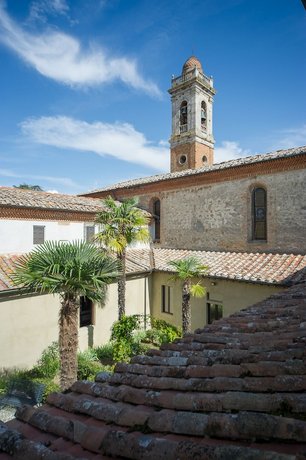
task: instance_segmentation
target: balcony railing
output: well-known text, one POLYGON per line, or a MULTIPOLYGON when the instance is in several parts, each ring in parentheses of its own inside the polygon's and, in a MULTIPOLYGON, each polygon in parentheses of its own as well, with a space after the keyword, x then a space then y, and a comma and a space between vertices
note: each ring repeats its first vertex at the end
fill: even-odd
POLYGON ((195 77, 199 78, 198 79, 211 87, 213 86, 213 80, 211 77, 207 77, 196 68, 190 70, 183 75, 178 77, 172 78, 172 86, 175 86, 191 79, 195 77))

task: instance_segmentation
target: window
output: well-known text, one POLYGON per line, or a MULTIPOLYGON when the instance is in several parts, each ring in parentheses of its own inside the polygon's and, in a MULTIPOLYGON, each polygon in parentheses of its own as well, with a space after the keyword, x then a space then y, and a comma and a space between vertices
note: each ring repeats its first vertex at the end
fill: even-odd
POLYGON ((35 225, 33 227, 33 244, 43 244, 45 240, 45 226, 35 225))
POLYGON ((252 240, 267 240, 267 221, 266 216, 267 212, 267 208, 266 201, 267 203, 266 194, 266 189, 258 187, 253 190, 252 195, 252 220, 253 224, 252 233, 252 240))
POLYGON ((203 100, 201 103, 201 127, 204 131, 207 127, 207 109, 206 104, 203 100))
POLYGON ((92 242, 94 238, 95 234, 95 227, 93 226, 85 226, 85 241, 88 242, 92 242))
POLYGON ((164 313, 172 314, 171 309, 171 287, 166 285, 162 285, 161 288, 161 311, 164 313))
POLYGON ((222 301, 221 301, 210 299, 209 293, 207 293, 207 323, 210 324, 214 321, 217 320, 221 319, 223 316, 223 305, 222 301))
POLYGON ((183 101, 181 104, 180 109, 180 132, 186 132, 187 130, 188 117, 187 114, 187 101, 183 101))
POLYGON ((160 201, 161 200, 157 199, 153 202, 153 206, 154 226, 154 231, 153 240, 155 241, 159 241, 160 239, 160 218, 161 210, 160 201))
POLYGON ((186 164, 187 160, 187 156, 185 155, 181 155, 179 158, 179 164, 182 165, 186 164))
POLYGON ((80 296, 80 327, 88 326, 93 324, 93 305, 92 301, 88 298, 84 296, 80 296))

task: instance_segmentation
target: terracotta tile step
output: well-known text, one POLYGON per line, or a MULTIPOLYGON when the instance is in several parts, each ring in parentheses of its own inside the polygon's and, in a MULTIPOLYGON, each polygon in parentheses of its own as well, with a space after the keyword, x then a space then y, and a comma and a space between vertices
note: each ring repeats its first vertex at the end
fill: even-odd
POLYGON ((254 377, 236 378, 226 377, 204 378, 191 378, 187 379, 163 377, 153 377, 128 373, 122 374, 116 373, 111 377, 110 384, 115 385, 122 384, 138 388, 142 388, 158 390, 165 390, 170 389, 176 391, 193 391, 216 392, 230 391, 271 392, 297 392, 306 391, 306 375, 296 375, 292 376, 284 375, 272 377, 254 377))
MULTIPOLYGON (((54 452, 40 443, 36 443, 36 442, 25 439, 21 434, 16 431, 10 429, 6 426, 5 428, 0 427, 0 448, 3 452, 8 453, 12 456, 13 455, 20 460, 41 460, 42 458, 46 458, 46 460, 74 460, 76 456, 73 456, 65 452, 54 452)), ((86 460, 86 457, 80 458, 79 456, 79 460, 86 460)))
POLYGON ((149 390, 138 390, 134 389, 130 392, 126 388, 126 392, 119 395, 124 399, 124 403, 118 399, 116 403, 110 400, 92 395, 78 395, 74 393, 64 395, 56 393, 49 396, 48 403, 66 411, 85 414, 104 421, 128 426, 144 424, 154 411, 153 407, 200 412, 223 412, 243 410, 285 415, 295 418, 300 418, 306 414, 306 393, 278 393, 270 394, 239 392, 212 393, 172 392, 166 390, 154 393, 149 390), (135 400, 140 406, 135 406, 135 400))
MULTIPOLYGON (((239 365, 225 364, 214 364, 211 366, 190 365, 185 367, 181 366, 153 366, 137 364, 118 363, 115 368, 115 373, 124 373, 128 372, 134 374, 145 375, 155 377, 174 377, 179 378, 202 377, 211 377, 226 376, 230 377, 253 376, 274 376, 287 374, 290 375, 299 375, 306 374, 306 363, 302 360, 289 360, 284 362, 260 361, 256 363, 243 363, 239 365)), ((103 380, 98 377, 99 381, 103 380)))
MULTIPOLYGON (((166 410, 163 410, 152 415, 148 421, 146 427, 159 433, 164 432, 178 434, 222 439, 249 440, 255 439, 260 440, 278 440, 278 439, 303 442, 306 437, 306 422, 298 421, 283 417, 272 416, 264 414, 245 412, 233 415, 212 413, 208 415, 204 414, 166 410)), ((125 439, 127 452, 133 438, 130 436, 138 437, 140 433, 136 432, 129 434, 120 427, 116 428, 110 425, 106 425, 100 422, 98 428, 73 419, 70 413, 70 420, 60 416, 53 416, 43 410, 39 410, 26 417, 28 422, 37 426, 42 422, 43 428, 58 435, 61 431, 60 437, 76 442, 82 447, 92 452, 101 453, 105 455, 124 455, 124 459, 127 455, 117 451, 114 441, 120 442, 120 440, 125 439)), ((32 452, 36 455, 37 444, 27 441, 22 441, 23 447, 27 452, 29 458, 34 459, 42 457, 31 456, 32 452)), ((168 448, 164 450, 166 446, 162 442, 163 451, 155 450, 156 458, 171 458, 168 448)), ((152 435, 144 437, 138 447, 144 444, 150 445, 143 441, 147 440, 156 441, 160 435, 155 436, 153 432, 152 435)), ((135 450, 130 458, 142 458, 135 456, 135 450)), ((55 452, 59 456, 55 458, 61 459, 62 454, 55 452)), ((151 445, 147 450, 152 453, 151 445)), ((69 460, 69 456, 64 459, 69 460)))
POLYGON ((198 347, 194 350, 191 343, 189 349, 185 350, 177 344, 168 344, 167 349, 160 350, 159 355, 151 356, 144 355, 133 357, 131 361, 132 364, 139 364, 153 366, 182 366, 195 365, 211 366, 215 363, 232 364, 239 364, 244 362, 273 361, 283 362, 292 359, 306 359, 306 347, 303 345, 298 348, 289 349, 272 351, 256 352, 255 348, 252 352, 246 350, 232 349, 224 350, 198 350, 198 347))
MULTIPOLYGON (((67 418, 67 414, 63 411, 57 410, 57 416, 42 408, 35 410, 29 406, 17 412, 17 417, 25 421, 30 425, 57 436, 64 439, 60 442, 63 449, 63 443, 67 442, 67 440, 78 444, 79 448, 90 451, 92 453, 100 453, 100 447, 103 440, 106 435, 112 428, 100 421, 98 427, 87 418, 83 418, 81 419, 72 413, 69 414, 69 418, 67 418)), ((60 452, 55 452, 58 457, 54 457, 54 460, 62 458, 60 452)), ((30 455, 26 459, 35 459, 37 458, 30 455)), ((67 460, 74 457, 67 456, 67 460)), ((36 457, 40 460, 44 457, 36 457)), ((85 459, 90 457, 84 456, 85 459)), ((49 458, 53 460, 53 456, 49 458)), ((52 449, 52 444, 49 448, 52 449)))
POLYGON ((304 442, 306 438, 306 422, 289 418, 253 412, 242 411, 237 414, 225 414, 215 413, 205 414, 190 412, 184 412, 172 410, 163 410, 152 415, 148 421, 148 427, 155 432, 163 432, 196 436, 206 436, 211 438, 249 440, 253 439, 260 440, 277 440, 279 439, 291 441, 304 442))
MULTIPOLYGON (((209 440, 198 441, 194 441, 190 438, 176 435, 147 435, 139 432, 129 433, 123 433, 113 430, 104 439, 102 447, 102 451, 111 452, 112 455, 122 458, 128 458, 136 460, 176 460, 180 459, 189 460, 199 459, 204 460, 218 460, 231 459, 240 460, 244 459, 261 460, 294 460, 298 458, 293 454, 281 453, 282 446, 268 443, 265 451, 260 444, 261 449, 257 448, 246 447, 243 445, 234 445, 219 441, 216 443, 209 440), (273 448, 278 450, 273 452, 273 448)), ((300 446, 296 445, 295 451, 299 450, 300 446)))
POLYGON ((75 393, 66 394, 56 393, 49 396, 48 400, 48 404, 51 404, 65 411, 80 413, 108 423, 112 423, 128 427, 135 426, 145 425, 150 417, 155 411, 152 407, 148 407, 141 405, 136 406, 125 402, 114 402, 106 399, 87 395, 78 395, 75 393))

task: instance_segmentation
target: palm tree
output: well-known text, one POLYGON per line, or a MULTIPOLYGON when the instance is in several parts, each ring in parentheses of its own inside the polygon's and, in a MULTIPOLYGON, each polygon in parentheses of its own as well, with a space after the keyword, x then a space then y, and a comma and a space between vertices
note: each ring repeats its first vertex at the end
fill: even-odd
POLYGON ((15 188, 23 189, 27 190, 40 191, 45 191, 38 185, 32 185, 24 183, 17 186, 15 185, 12 186, 15 188))
POLYGON ((205 295, 206 291, 200 282, 192 283, 192 278, 198 277, 202 275, 207 271, 208 267, 201 264, 197 258, 193 257, 186 258, 175 261, 171 261, 170 265, 174 268, 176 273, 170 278, 173 280, 182 280, 182 330, 184 334, 191 331, 191 312, 190 299, 191 295, 195 297, 202 297, 205 295))
POLYGON ((115 252, 120 263, 121 269, 121 274, 118 281, 118 315, 119 321, 125 314, 125 301, 126 279, 126 250, 128 245, 134 242, 139 241, 146 242, 150 240, 150 235, 147 226, 149 222, 149 217, 141 210, 137 208, 138 200, 134 198, 130 198, 120 203, 116 202, 112 197, 107 197, 103 202, 104 210, 97 214, 96 218, 96 222, 102 225, 102 231, 96 235, 96 240, 100 241, 106 247, 115 252))
POLYGON ((62 390, 68 389, 77 379, 78 324, 79 296, 87 296, 91 301, 103 302, 105 298, 107 285, 118 277, 117 262, 104 253, 94 244, 79 241, 64 243, 49 241, 37 247, 30 253, 21 257, 17 263, 12 278, 15 284, 32 292, 59 294, 61 299, 61 307, 59 313, 59 334, 60 366, 60 382, 62 390))

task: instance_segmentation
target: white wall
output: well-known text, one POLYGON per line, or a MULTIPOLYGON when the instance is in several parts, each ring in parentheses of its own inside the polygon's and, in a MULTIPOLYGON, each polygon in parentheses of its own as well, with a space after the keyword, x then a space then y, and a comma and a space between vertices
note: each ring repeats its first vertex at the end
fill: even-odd
POLYGON ((68 241, 84 239, 85 231, 85 225, 93 225, 93 223, 75 222, 55 221, 5 220, 0 220, 0 254, 23 253, 31 251, 36 245, 33 245, 33 225, 45 226, 45 240, 68 240, 68 241))

